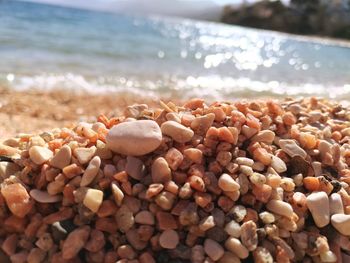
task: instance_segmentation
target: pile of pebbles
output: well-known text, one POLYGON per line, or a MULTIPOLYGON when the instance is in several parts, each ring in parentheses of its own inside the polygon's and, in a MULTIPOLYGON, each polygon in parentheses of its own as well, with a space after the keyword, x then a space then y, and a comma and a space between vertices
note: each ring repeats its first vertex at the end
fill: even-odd
POLYGON ((73 262, 138 263, 167 262, 221 263, 254 262, 264 263, 283 262, 350 262, 350 142, 350 110, 335 103, 313 98, 300 100, 237 102, 217 102, 207 106, 202 99, 193 99, 181 106, 161 102, 160 109, 151 110, 145 104, 129 106, 123 116, 111 118, 101 115, 95 123, 79 123, 74 129, 62 128, 36 135, 21 134, 0 143, 0 180, 1 184, 0 205, 0 262, 57 263, 73 262))

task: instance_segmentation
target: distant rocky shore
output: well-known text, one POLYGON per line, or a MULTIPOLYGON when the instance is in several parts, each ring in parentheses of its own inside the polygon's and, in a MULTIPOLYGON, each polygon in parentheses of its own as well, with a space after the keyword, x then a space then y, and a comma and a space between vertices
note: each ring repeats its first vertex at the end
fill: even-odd
POLYGON ((333 37, 337 38, 350 39, 350 14, 349 1, 335 0, 324 1, 320 0, 291 0, 288 6, 279 1, 271 1, 266 0, 251 4, 244 4, 238 7, 230 6, 225 7, 220 21, 225 23, 257 28, 273 30, 290 33, 309 35, 313 35, 333 37))

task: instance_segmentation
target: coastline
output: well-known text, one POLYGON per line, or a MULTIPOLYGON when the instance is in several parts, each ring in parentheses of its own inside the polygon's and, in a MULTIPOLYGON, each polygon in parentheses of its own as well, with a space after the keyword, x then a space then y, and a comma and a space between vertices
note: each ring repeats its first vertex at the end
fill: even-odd
POLYGON ((0 88, 0 140, 13 136, 19 133, 35 133, 48 130, 59 127, 68 127, 80 121, 94 121, 99 114, 104 114, 107 116, 111 116, 122 113, 126 106, 136 103, 145 103, 152 107, 159 105, 159 100, 151 97, 141 96, 135 97, 134 95, 125 93, 115 93, 93 94, 82 92, 74 92, 66 90, 53 90, 49 91, 35 90, 18 91, 4 88, 0 88))

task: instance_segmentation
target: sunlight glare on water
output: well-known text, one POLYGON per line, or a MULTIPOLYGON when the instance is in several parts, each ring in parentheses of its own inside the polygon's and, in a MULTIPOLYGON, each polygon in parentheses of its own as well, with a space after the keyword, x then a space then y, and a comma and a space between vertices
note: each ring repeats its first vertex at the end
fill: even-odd
POLYGON ((116 91, 168 96, 182 96, 189 97, 205 95, 210 98, 267 97, 316 95, 334 98, 350 98, 350 62, 350 50, 348 46, 309 38, 299 38, 284 34, 207 22, 173 19, 158 17, 135 17, 79 10, 20 2, 5 1, 0 3, 0 84, 19 89, 36 88, 48 89, 63 88, 93 92, 116 91))

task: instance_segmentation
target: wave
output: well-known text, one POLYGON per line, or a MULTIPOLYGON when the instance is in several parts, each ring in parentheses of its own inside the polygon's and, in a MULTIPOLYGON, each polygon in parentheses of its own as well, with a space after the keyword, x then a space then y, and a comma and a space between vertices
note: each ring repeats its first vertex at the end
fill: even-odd
POLYGON ((216 75, 180 78, 175 76, 153 79, 142 79, 135 77, 92 78, 88 78, 81 75, 77 75, 70 73, 58 75, 46 74, 31 76, 8 74, 5 76, 0 77, 0 85, 6 87, 16 90, 23 91, 33 89, 45 91, 64 90, 75 92, 81 92, 93 94, 126 93, 133 95, 156 98, 171 98, 186 99, 194 97, 203 97, 209 100, 232 100, 240 98, 268 98, 295 97, 315 96, 339 100, 350 100, 350 85, 333 86, 329 86, 312 83, 306 83, 299 85, 275 81, 264 82, 245 78, 237 78, 216 76, 216 75))

